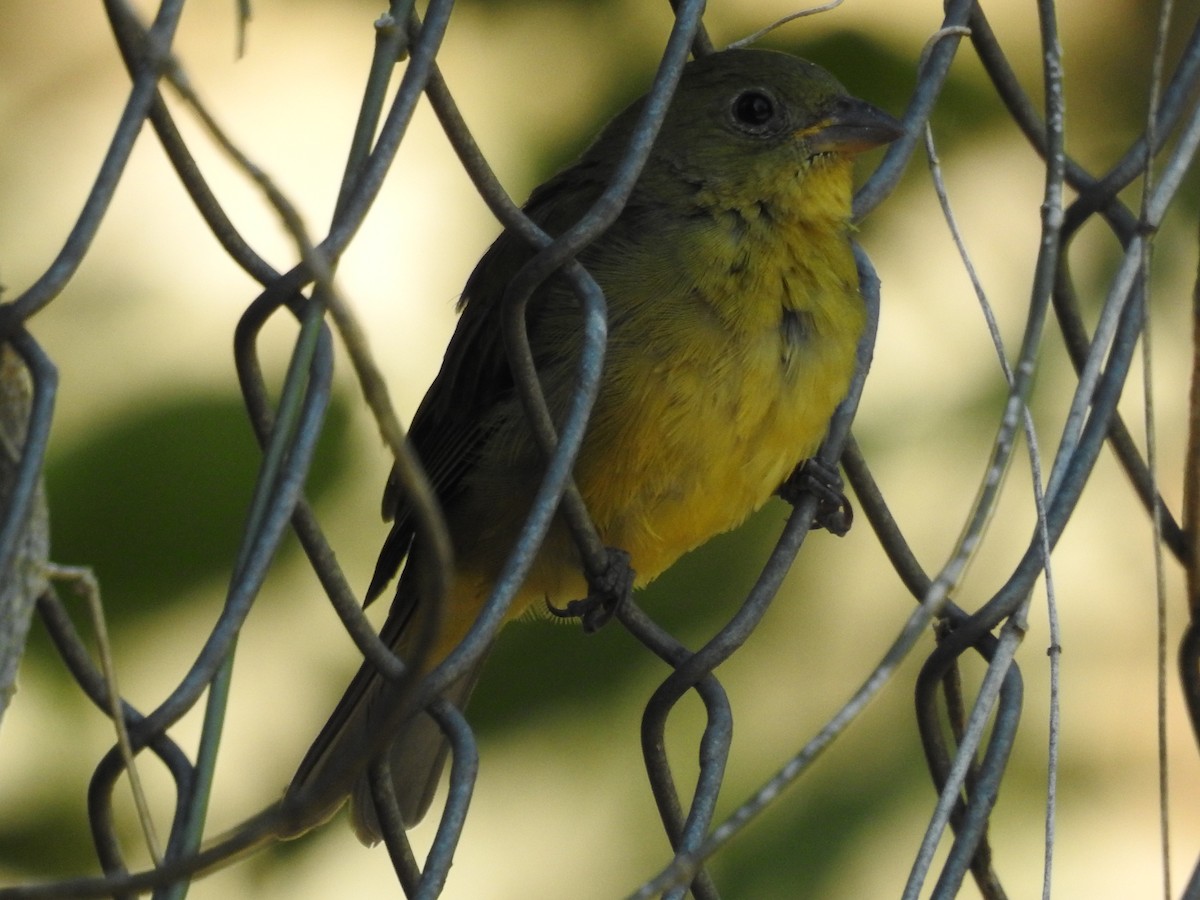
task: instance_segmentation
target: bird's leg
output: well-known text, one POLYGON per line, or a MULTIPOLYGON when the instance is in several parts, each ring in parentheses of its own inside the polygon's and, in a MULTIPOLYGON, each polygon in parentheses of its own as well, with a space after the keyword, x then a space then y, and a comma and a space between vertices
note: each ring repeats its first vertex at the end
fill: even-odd
POLYGON ((843 490, 843 482, 836 469, 826 465, 814 457, 801 462, 775 493, 795 507, 806 494, 817 496, 818 505, 813 521, 814 526, 820 527, 839 537, 845 535, 850 529, 853 519, 853 509, 843 490))
POLYGON ((558 607, 547 600, 547 609, 554 616, 561 618, 579 618, 585 633, 593 633, 609 621, 632 593, 635 575, 628 552, 610 546, 606 551, 605 565, 601 571, 587 574, 589 592, 586 598, 569 601, 564 607, 558 607))

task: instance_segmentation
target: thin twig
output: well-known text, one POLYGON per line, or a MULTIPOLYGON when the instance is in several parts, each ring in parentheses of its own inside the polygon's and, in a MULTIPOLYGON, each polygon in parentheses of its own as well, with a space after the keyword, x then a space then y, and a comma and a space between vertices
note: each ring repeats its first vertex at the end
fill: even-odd
POLYGON ((740 39, 729 44, 726 48, 728 50, 745 48, 757 42, 762 38, 786 24, 798 19, 829 11, 841 5, 844 0, 829 0, 829 2, 788 14, 740 39))
MULTIPOLYGON (((1167 688, 1168 656, 1167 591, 1162 539, 1163 529, 1159 507, 1151 507, 1152 547, 1155 574, 1156 606, 1157 749, 1158 755, 1159 818, 1163 898, 1169 900, 1172 896, 1170 858, 1170 789, 1168 745, 1167 688)), ((1155 417, 1152 336, 1150 313, 1151 281, 1151 259, 1154 234, 1148 231, 1140 255, 1140 276, 1147 299, 1143 307, 1142 336, 1143 401, 1146 439, 1146 463, 1152 495, 1158 495, 1157 430, 1155 417)), ((1161 0, 1151 67, 1146 116, 1146 146, 1153 149, 1158 143, 1157 125, 1165 61, 1166 44, 1173 10, 1173 0, 1161 0)), ((1145 154, 1141 215, 1144 224, 1154 179, 1154 152, 1145 154)))
POLYGON ((116 733, 117 745, 124 761, 137 814, 151 858, 156 866, 161 865, 163 858, 160 842, 156 831, 126 723, 98 580, 91 568, 50 563, 46 567, 47 578, 68 583, 85 601, 95 636, 100 667, 107 693, 108 712, 116 733))

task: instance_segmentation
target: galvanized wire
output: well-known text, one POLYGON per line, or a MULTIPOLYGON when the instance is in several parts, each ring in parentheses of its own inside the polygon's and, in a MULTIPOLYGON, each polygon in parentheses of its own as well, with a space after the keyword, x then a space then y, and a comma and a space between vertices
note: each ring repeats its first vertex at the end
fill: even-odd
MULTIPOLYGON (((602 546, 571 476, 600 380, 607 336, 606 299, 576 256, 618 217, 646 159, 688 55, 714 50, 701 22, 703 0, 681 0, 638 124, 606 190, 572 227, 554 239, 540 230, 506 193, 464 122, 435 62, 453 2, 431 0, 420 18, 411 0, 397 0, 376 24, 376 44, 334 214, 324 237, 310 240, 286 196, 221 130, 217 120, 193 94, 171 47, 184 2, 165 0, 147 29, 122 0, 104 1, 132 85, 96 181, 56 259, 34 283, 0 308, 0 337, 20 355, 33 383, 33 400, 13 492, 0 524, 0 573, 8 577, 38 484, 53 416, 55 367, 32 335, 35 315, 58 297, 79 267, 127 167, 134 138, 148 121, 202 219, 231 258, 264 288, 236 326, 235 363, 250 420, 264 456, 221 612, 188 672, 157 707, 145 713, 121 704, 133 751, 148 749, 165 764, 175 784, 173 821, 162 865, 130 875, 113 823, 112 792, 127 763, 116 747, 97 763, 87 798, 90 823, 103 876, 0 889, 0 897, 183 896, 191 877, 276 837, 305 829, 366 770, 398 882, 408 897, 432 900, 443 892, 468 810, 479 760, 470 723, 439 694, 487 653, 557 511, 562 510, 593 581, 621 565, 620 549, 602 546), (400 661, 366 620, 302 491, 330 394, 336 329, 389 449, 421 534, 435 546, 443 586, 448 575, 449 541, 428 481, 406 444, 349 304, 338 295, 333 274, 384 183, 421 96, 427 96, 462 165, 497 220, 538 250, 507 287, 504 340, 523 404, 547 458, 546 473, 524 528, 480 616, 459 646, 427 674, 416 678, 438 623, 433 617, 415 657, 400 661), (409 847, 385 768, 374 764, 391 735, 384 726, 363 749, 360 764, 318 795, 299 794, 200 851, 237 639, 289 524, 362 657, 402 688, 394 722, 427 707, 451 741, 450 790, 429 855, 419 862, 409 847), (220 205, 160 93, 166 81, 274 207, 295 243, 296 265, 278 273, 240 233, 220 205), (526 301, 555 272, 567 280, 579 299, 583 350, 569 414, 556 430, 541 394, 524 327, 526 301), (258 359, 258 335, 279 314, 297 321, 295 348, 278 400, 271 400, 258 359), (173 741, 170 730, 206 696, 205 732, 194 762, 173 741), (392 71, 403 58, 404 70, 388 101, 392 71)), ((693 652, 630 601, 618 607, 615 620, 672 670, 646 702, 641 735, 645 767, 673 855, 653 878, 628 888, 632 897, 718 898, 720 888, 704 864, 767 808, 835 741, 935 624, 937 641, 916 682, 916 717, 937 797, 902 894, 953 897, 970 873, 985 898, 1007 896, 988 844, 988 822, 1019 730, 1025 684, 1016 662, 1039 581, 1052 585, 1051 556, 1106 444, 1112 448, 1174 557, 1194 577, 1190 507, 1177 517, 1157 491, 1157 479, 1115 410, 1148 314, 1144 258, 1200 147, 1200 24, 1193 28, 1149 113, 1148 125, 1107 172, 1091 174, 1067 155, 1063 64, 1054 2, 1038 0, 1044 90, 1039 105, 1025 95, 978 1, 950 0, 914 70, 917 79, 903 118, 906 130, 855 197, 854 216, 861 218, 893 193, 925 134, 956 55, 970 47, 1045 169, 1043 216, 1022 341, 1011 359, 991 326, 1009 390, 976 501, 944 563, 928 570, 913 553, 849 430, 873 355, 880 282, 863 250, 855 250, 870 317, 851 394, 839 409, 817 459, 831 469, 839 462, 899 581, 919 601, 888 650, 839 712, 722 822, 715 817, 729 753, 734 709, 713 671, 741 647, 762 619, 812 526, 818 498, 801 496, 757 581, 728 622, 693 652), (963 574, 986 534, 1022 433, 1032 474, 1036 518, 1024 553, 1000 588, 972 608, 960 605, 963 574), (1065 423, 1053 442, 1036 433, 1029 403, 1052 309, 1079 379, 1065 423), (1123 253, 1094 328, 1085 328, 1071 279, 1070 244, 1084 223, 1105 222, 1123 253), (680 699, 695 690, 706 711, 696 783, 682 792, 667 763, 666 724, 680 699), (1136 214, 1118 197, 1162 154, 1136 214), (969 697, 960 673, 970 656, 987 666, 979 689, 969 697), (947 827, 953 836, 939 872, 932 870, 947 827), (1042 446, 1055 448, 1049 467, 1039 457, 1042 446)), ((41 620, 80 689, 107 712, 108 688, 57 598, 50 590, 37 599, 41 620)), ((1194 730, 1200 738, 1200 600, 1192 589, 1191 623, 1180 651, 1180 671, 1194 730)), ((1052 786, 1046 814, 1045 896, 1051 895, 1055 803, 1052 786)), ((1183 896, 1200 898, 1200 867, 1195 869, 1183 896)), ((1053 780, 1058 724, 1052 719, 1049 769, 1053 780)))

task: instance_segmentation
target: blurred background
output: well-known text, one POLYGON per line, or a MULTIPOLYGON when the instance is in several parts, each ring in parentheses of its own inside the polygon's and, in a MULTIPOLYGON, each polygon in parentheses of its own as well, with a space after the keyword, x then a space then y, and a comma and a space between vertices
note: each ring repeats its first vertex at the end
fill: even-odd
MULTIPOLYGON (((145 131, 91 251, 67 291, 30 324, 62 374, 46 477, 56 562, 93 567, 101 583, 122 691, 141 710, 156 705, 187 670, 220 608, 258 460, 232 371, 232 328, 258 288, 226 257, 191 206, 149 129, 145 131)), ((670 858, 642 765, 638 733, 643 704, 667 671, 616 626, 586 638, 576 628, 534 623, 507 628, 469 711, 481 737, 481 772, 446 898, 620 897, 670 858)), ((1061 763, 1053 888, 1056 896, 1126 898, 1161 893, 1155 684, 1155 587, 1149 519, 1106 452, 1053 559, 1063 637, 1061 763)), ((860 236, 884 283, 877 356, 854 430, 901 527, 929 571, 943 564, 979 485, 1004 399, 1005 382, 919 153, 896 193, 866 221, 860 236)), ((668 3, 460 0, 438 60, 471 128, 509 191, 519 198, 577 153, 607 117, 647 87, 671 22, 668 3)), ((175 45, 195 87, 245 152, 273 177, 318 235, 330 219, 372 49, 377 4, 257 0, 240 60, 232 4, 191 4, 175 45)), ((932 634, 871 706, 798 784, 710 864, 727 898, 868 898, 898 896, 935 801, 912 716, 913 681, 932 634)), ((11 298, 49 266, 78 214, 127 95, 128 80, 99 5, 67 0, 8 0, 0 16, 0 281, 11 298)), ((843 540, 814 532, 758 633, 718 672, 735 710, 735 738, 718 816, 743 801, 839 708, 882 656, 913 606, 863 518, 843 540)), ((338 282, 363 321, 404 422, 439 366, 460 287, 497 230, 423 102, 382 195, 338 270, 338 282)), ((356 654, 293 540, 286 543, 241 637, 209 831, 227 830, 277 797, 356 666, 356 654)), ((88 777, 113 740, 110 723, 81 696, 36 624, 15 697, 0 732, 0 885, 96 871, 84 809, 88 777)), ((933 120, 951 200, 1007 342, 1019 344, 1036 252, 1044 169, 998 101, 965 44, 933 120)), ((1090 4, 1062 3, 1058 11, 1066 66, 1068 152, 1098 173, 1112 164, 1143 128, 1155 18, 1142 0, 1108 0, 1100 16, 1090 4)), ((942 19, 940 3, 848 0, 835 11, 787 25, 765 42, 821 62, 859 95, 901 114, 923 45, 942 19)), ((364 589, 385 531, 377 506, 390 461, 344 361, 307 491, 352 583, 364 589)), ((1049 705, 1045 594, 1037 593, 1019 660, 1027 689, 1021 731, 990 830, 997 869, 1011 897, 1040 893, 1049 705)), ((1153 363, 1161 489, 1176 510, 1181 495, 1197 194, 1194 176, 1158 238, 1154 260, 1153 363)), ((195 884, 192 897, 398 896, 385 850, 363 851, 342 820, 195 884)), ((644 593, 642 605, 688 645, 698 646, 734 612, 784 523, 788 508, 774 500, 744 527, 691 555, 644 593)), ((1028 464, 1015 460, 1000 511, 955 601, 974 609, 1004 581, 1034 532, 1028 464)), ((1168 696, 1172 866, 1176 885, 1185 882, 1200 848, 1200 765, 1171 668, 1168 696)), ((183 113, 185 135, 234 222, 277 268, 290 268, 295 251, 273 213, 183 113)), ((1049 326, 1033 403, 1044 452, 1052 454, 1075 381, 1054 325, 1049 326)), ((1038 25, 1032 3, 1001 0, 983 6, 1028 91, 1040 92, 1038 25)), ((1073 271, 1086 309, 1096 310, 1119 257, 1115 240, 1096 229, 1072 246, 1073 271)), ((705 22, 719 47, 794 9, 776 0, 713 1, 705 22)), ((694 776, 700 704, 685 699, 671 720, 667 742, 681 786, 694 776)), ((277 384, 296 334, 281 322, 266 335, 264 365, 277 384)), ((1167 560, 1171 654, 1186 617, 1180 572, 1167 560)), ((168 779, 150 760, 142 768, 164 833, 170 816, 168 779)), ((1141 363, 1135 363, 1122 408, 1135 434, 1143 434, 1141 363)), ((190 753, 200 729, 195 715, 173 733, 190 753)), ((122 796, 123 833, 138 847, 132 805, 122 796)), ((419 856, 436 826, 432 817, 412 834, 419 856)), ((1198 2, 1176 3, 1177 22, 1195 21, 1198 2)))

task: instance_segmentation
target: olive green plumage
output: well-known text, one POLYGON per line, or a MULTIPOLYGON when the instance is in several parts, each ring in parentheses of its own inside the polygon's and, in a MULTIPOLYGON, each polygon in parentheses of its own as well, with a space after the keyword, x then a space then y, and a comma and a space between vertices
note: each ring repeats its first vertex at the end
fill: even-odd
MULTIPOLYGON (((850 240, 852 154, 898 137, 895 120, 847 94, 834 78, 810 63, 776 52, 744 50, 714 54, 688 65, 631 198, 613 225, 577 257, 605 291, 610 332, 600 389, 573 474, 604 543, 628 551, 640 585, 654 578, 686 551, 745 520, 818 445, 850 381, 865 317, 850 240)), ((502 299, 508 283, 534 251, 515 233, 504 232, 481 259, 463 293, 460 319, 439 373, 413 419, 410 437, 443 506, 455 553, 455 575, 428 667, 447 656, 476 618, 529 510, 545 464, 514 387, 502 339, 502 299)), ((580 305, 564 278, 553 276, 531 296, 526 314, 529 341, 550 411, 560 421, 574 388, 581 343, 580 305)), ((578 162, 536 189, 525 207, 527 214, 551 235, 561 234, 581 217, 606 187, 640 111, 640 100, 613 120, 578 162)), ((364 666, 302 764, 290 790, 310 789, 362 765, 360 746, 390 700, 374 671, 364 666)), ((403 497, 392 483, 385 494, 385 514, 395 520, 367 597, 378 595, 408 558, 383 636, 403 655, 422 607, 424 550, 403 497)), ((426 810, 440 771, 444 745, 433 721, 423 715, 401 727, 390 756, 403 814, 411 826, 426 810)), ((510 610, 510 617, 582 596, 588 590, 566 526, 556 522, 510 610)), ((378 828, 362 778, 354 794, 355 827, 363 841, 378 840, 378 828)), ((477 670, 447 692, 456 703, 465 702, 477 670)))

